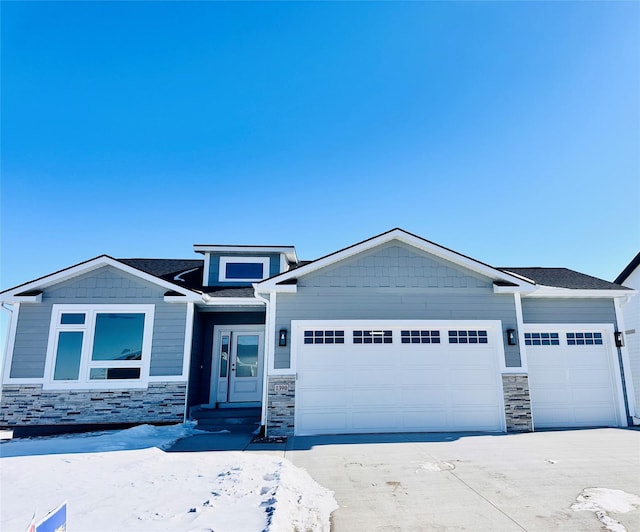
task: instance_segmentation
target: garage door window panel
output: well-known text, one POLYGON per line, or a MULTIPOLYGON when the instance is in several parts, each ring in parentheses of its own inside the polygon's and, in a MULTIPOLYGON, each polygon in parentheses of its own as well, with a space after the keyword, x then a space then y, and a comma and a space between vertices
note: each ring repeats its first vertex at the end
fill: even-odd
POLYGON ((344 344, 344 330, 304 330, 304 344, 344 344))
POLYGON ((559 333, 555 332, 529 332, 525 334, 525 345, 532 346, 538 346, 542 345, 549 346, 554 345, 556 346, 560 344, 559 339, 559 333))
POLYGON ((434 330, 401 330, 401 344, 440 344, 440 331, 434 330))
POLYGON ((353 330, 353 344, 391 344, 393 341, 391 330, 353 330))
POLYGON ((486 330, 449 330, 448 335, 450 344, 488 344, 488 334, 486 330))
POLYGON ((567 345, 603 345, 602 334, 597 332, 569 332, 571 333, 566 333, 567 345))

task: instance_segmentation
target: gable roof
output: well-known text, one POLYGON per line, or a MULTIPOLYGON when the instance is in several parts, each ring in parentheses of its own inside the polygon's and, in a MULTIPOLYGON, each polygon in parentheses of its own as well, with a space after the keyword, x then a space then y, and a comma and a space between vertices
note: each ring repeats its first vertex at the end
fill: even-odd
POLYGON ((613 282, 617 284, 622 284, 636 269, 640 264, 640 251, 618 276, 613 282))
POLYGON ((572 270, 565 268, 518 267, 514 268, 499 268, 500 270, 512 272, 526 277, 535 281, 537 284, 551 287, 573 289, 600 290, 628 290, 626 287, 572 270))
POLYGON ((519 274, 500 270, 489 265, 413 234, 399 228, 395 228, 337 251, 283 273, 279 274, 260 282, 255 285, 260 291, 277 290, 278 286, 285 286, 293 284, 293 280, 303 276, 394 240, 399 241, 490 278, 497 282, 503 287, 507 286, 514 289, 534 290, 535 282, 519 274))
MULTIPOLYGON (((53 273, 16 286, 0 292, 0 301, 9 302, 28 294, 39 291, 47 287, 73 278, 105 266, 110 266, 129 274, 135 276, 178 294, 191 297, 198 296, 197 292, 190 288, 180 285, 161 276, 145 270, 143 263, 136 264, 136 259, 127 259, 121 261, 107 255, 101 255, 53 273)), ((155 265, 156 269, 160 268, 160 263, 155 265)), ((146 264, 147 269, 150 269, 150 264, 146 264)))

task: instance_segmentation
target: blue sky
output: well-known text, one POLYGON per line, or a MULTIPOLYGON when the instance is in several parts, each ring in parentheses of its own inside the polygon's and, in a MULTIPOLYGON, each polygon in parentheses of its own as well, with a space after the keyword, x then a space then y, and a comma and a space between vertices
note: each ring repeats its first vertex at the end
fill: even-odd
POLYGON ((397 226, 494 266, 565 266, 611 281, 640 249, 640 2, 272 3, 172 2, 1 2, 2 288, 7 288, 95 256, 192 258, 193 243, 296 245, 300 258, 313 259, 397 226))

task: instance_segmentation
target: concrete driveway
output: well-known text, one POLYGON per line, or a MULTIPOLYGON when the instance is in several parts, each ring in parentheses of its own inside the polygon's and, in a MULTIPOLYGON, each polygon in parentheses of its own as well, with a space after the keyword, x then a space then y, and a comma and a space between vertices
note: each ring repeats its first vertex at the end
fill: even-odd
MULTIPOLYGON (((290 438, 283 455, 297 466, 305 468, 316 481, 332 490, 340 507, 333 515, 333 531, 434 531, 441 530, 550 531, 554 530, 575 531, 623 530, 640 531, 640 507, 625 513, 606 511, 598 517, 594 511, 575 511, 570 508, 585 488, 606 488, 640 496, 640 431, 618 429, 593 429, 504 435, 470 434, 407 434, 290 438)), ((608 492, 613 499, 624 496, 616 492, 608 492)))

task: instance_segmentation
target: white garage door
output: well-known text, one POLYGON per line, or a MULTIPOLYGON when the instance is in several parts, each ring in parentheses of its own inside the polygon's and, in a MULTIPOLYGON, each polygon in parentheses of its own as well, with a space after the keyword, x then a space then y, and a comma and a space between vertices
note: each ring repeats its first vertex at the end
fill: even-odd
POLYGON ((504 414, 499 360, 503 352, 499 323, 493 322, 472 323, 414 322, 343 322, 304 322, 299 325, 292 323, 297 364, 295 432, 300 435, 311 434, 446 431, 504 431, 504 414))
POLYGON ((529 373, 529 381, 534 428, 548 428, 602 426, 618 426, 614 375, 615 367, 615 352, 611 344, 610 331, 577 327, 570 330, 550 327, 526 328, 525 336, 529 373))

